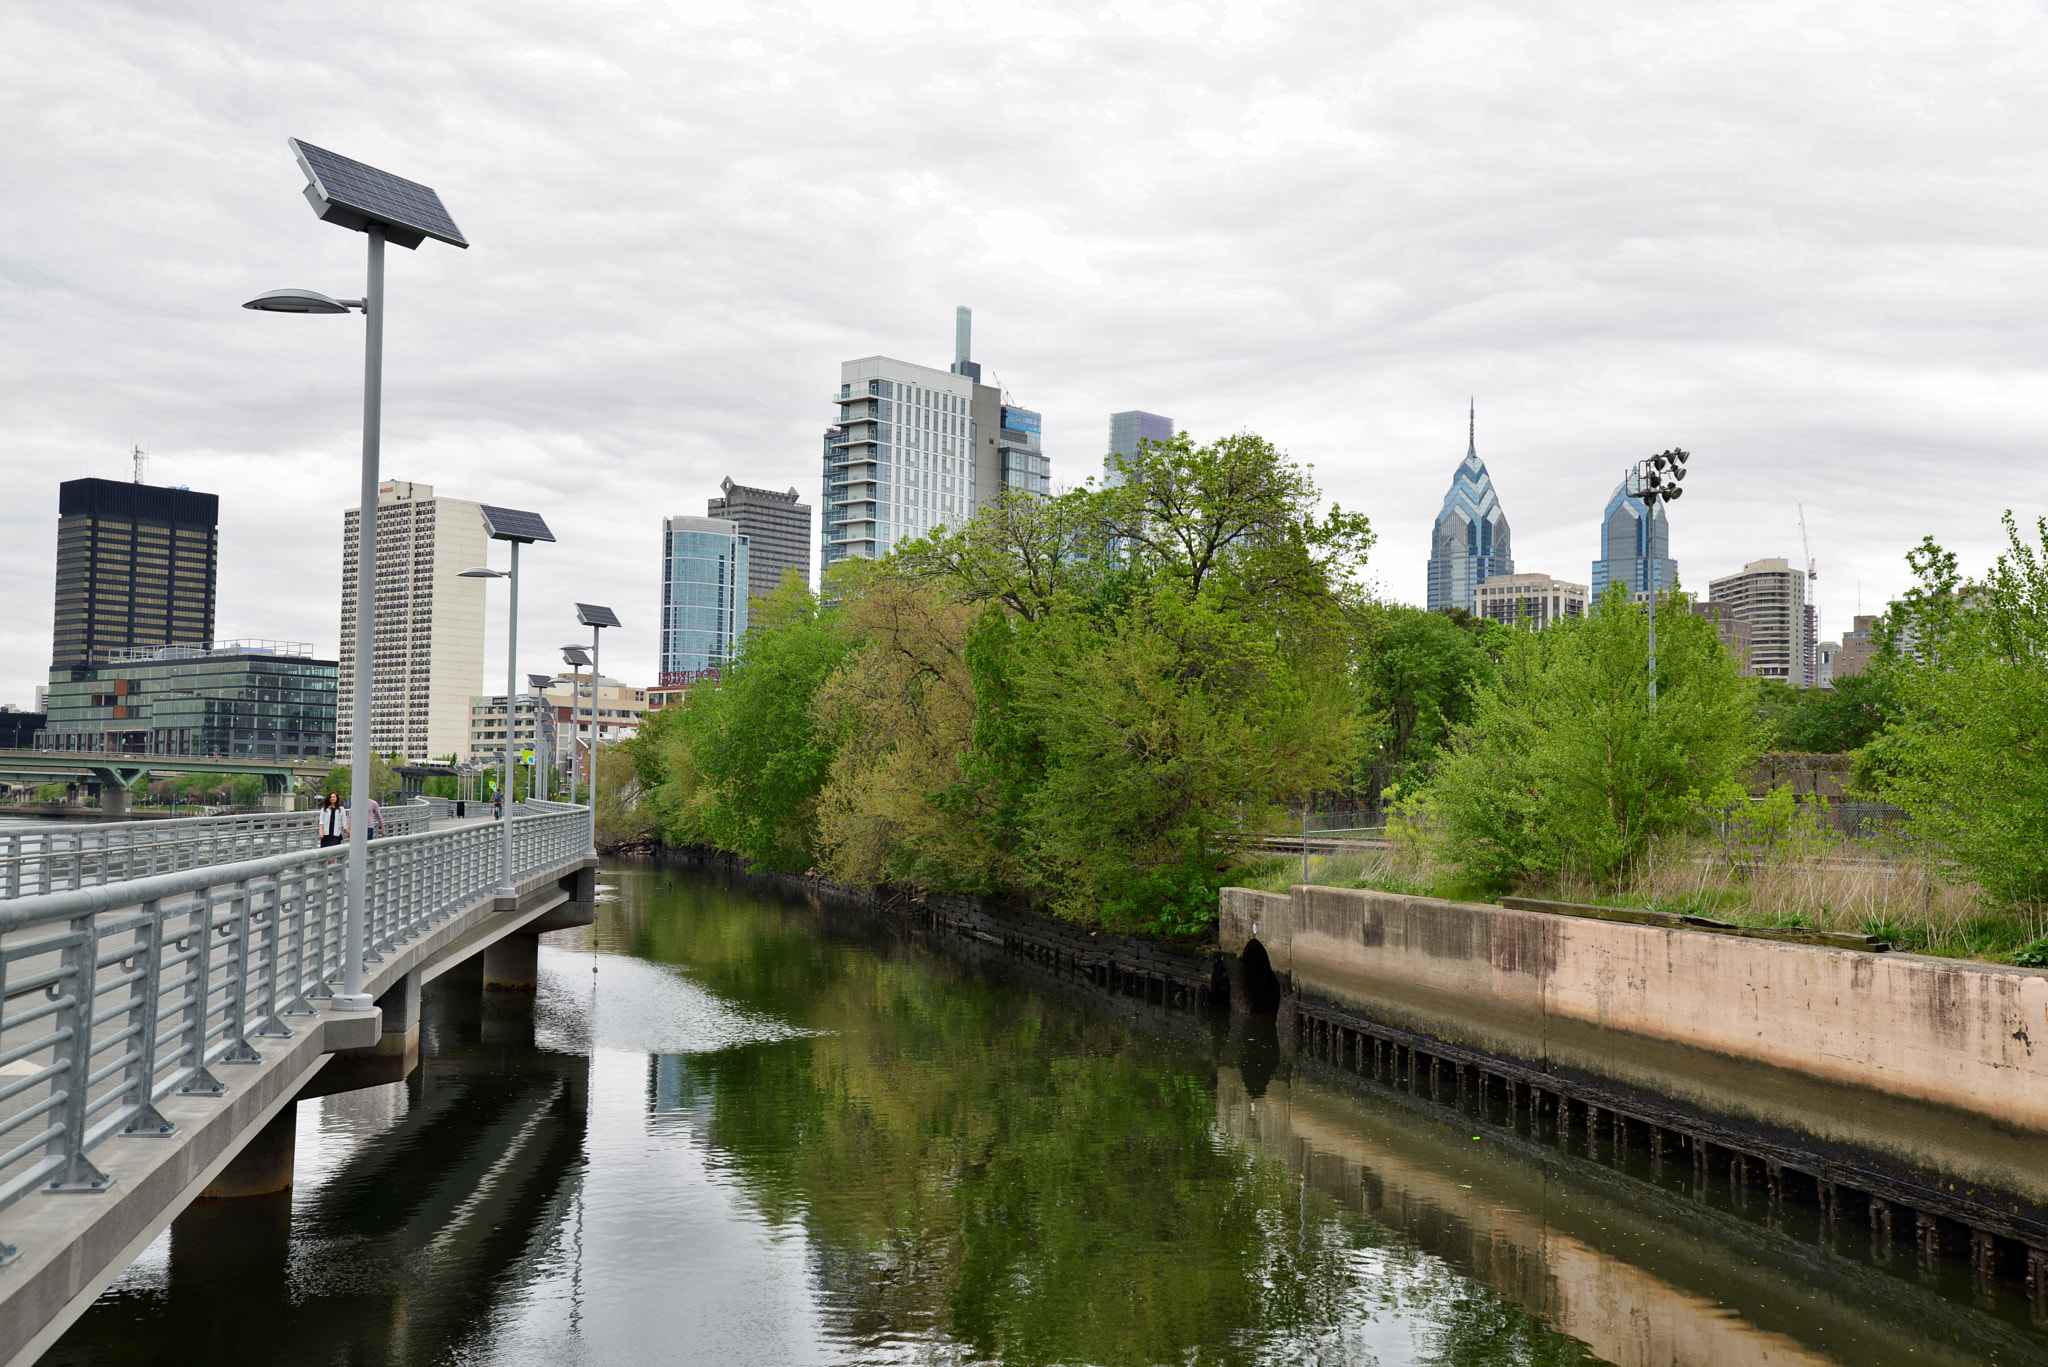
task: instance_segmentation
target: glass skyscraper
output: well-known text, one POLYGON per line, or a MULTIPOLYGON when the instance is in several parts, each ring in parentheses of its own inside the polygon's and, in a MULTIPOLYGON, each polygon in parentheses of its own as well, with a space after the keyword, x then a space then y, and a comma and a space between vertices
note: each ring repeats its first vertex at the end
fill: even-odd
POLYGON ((1134 410, 1112 414, 1110 420, 1110 445, 1104 460, 1104 486, 1123 484, 1125 464, 1136 457, 1143 441, 1169 442, 1175 434, 1172 418, 1141 411, 1134 410))
POLYGON ((660 665, 660 685, 666 687, 683 686, 729 665, 735 658, 748 623, 748 539, 731 520, 703 517, 675 516, 664 519, 660 665))
POLYGON ((1591 567, 1591 600, 1597 602, 1611 584, 1621 584, 1630 595, 1668 590, 1676 583, 1677 564, 1670 558, 1666 515, 1661 502, 1652 509, 1627 493, 1625 481, 1614 489, 1604 511, 1600 532, 1600 554, 1591 567))
POLYGON ((1492 576, 1514 574, 1510 529, 1486 468, 1476 453, 1476 414, 1468 436, 1468 451, 1457 469, 1434 524, 1428 569, 1427 608, 1432 611, 1453 608, 1474 609, 1476 588, 1492 576))

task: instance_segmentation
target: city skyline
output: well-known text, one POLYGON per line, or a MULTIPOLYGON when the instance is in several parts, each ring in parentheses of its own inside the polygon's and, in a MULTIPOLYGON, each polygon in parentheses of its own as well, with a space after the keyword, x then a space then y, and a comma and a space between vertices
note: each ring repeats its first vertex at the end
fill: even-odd
MULTIPOLYGON (((1672 534, 1691 587, 1761 557, 1798 554, 1797 503, 1810 519, 1826 635, 1905 587, 1904 551, 1931 533, 1980 571, 1997 547, 2003 505, 2027 523, 2048 500, 2031 454, 2048 254, 2018 230, 2045 191, 2025 169, 2048 96, 2024 73, 2048 54, 2048 21, 2028 11, 1984 28, 1828 5, 1752 44, 1700 46, 1655 15, 1512 19, 1479 8, 1397 16, 1332 6, 1166 21, 1112 13, 1083 31, 1050 10, 943 25, 914 16, 704 17, 652 36, 609 14, 575 26, 479 8, 466 22, 373 14, 346 28, 320 7, 177 15, 85 33, 74 8, 30 2, 13 10, 0 105, 36 134, 3 148, 12 280, 4 334, 7 504, 0 518, 0 701, 29 704, 49 637, 56 483, 126 476, 132 444, 152 451, 151 482, 222 492, 218 637, 284 637, 334 649, 331 515, 353 501, 360 324, 244 314, 241 300, 286 283, 353 296, 362 282, 358 242, 309 230, 287 133, 431 182, 461 209, 474 250, 409 256, 391 288, 385 469, 544 511, 562 538, 525 584, 523 621, 571 623, 575 599, 650 593, 659 529, 622 510, 691 508, 726 473, 761 487, 814 490, 818 421, 839 361, 867 354, 944 358, 952 306, 968 298, 1003 345, 988 374, 1042 415, 1056 478, 1099 471, 1102 416, 1140 402, 1203 440, 1248 427, 1310 464, 1331 497, 1374 518, 1373 574, 1390 598, 1421 603, 1427 531, 1460 398, 1489 397, 1489 466, 1518 524, 1517 566, 1580 577, 1614 469, 1673 444, 1697 453, 1672 534), (971 136, 916 75, 940 57, 974 90, 1002 83, 971 136), (554 46, 591 59, 537 75, 503 54, 554 46), (814 78, 847 59, 871 73, 859 91, 814 78), (89 95, 66 76, 85 64, 103 75, 89 95)), ((653 678, 660 634, 644 621, 606 643, 620 677, 653 678)), ((502 612, 490 614, 487 657, 502 651, 502 612)))

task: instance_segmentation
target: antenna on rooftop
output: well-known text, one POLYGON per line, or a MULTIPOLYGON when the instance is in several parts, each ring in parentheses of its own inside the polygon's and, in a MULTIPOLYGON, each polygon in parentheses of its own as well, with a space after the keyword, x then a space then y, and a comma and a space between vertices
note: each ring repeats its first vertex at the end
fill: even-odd
POLYGON ((133 444, 131 452, 133 463, 133 482, 139 485, 145 482, 145 470, 147 458, 147 454, 140 444, 133 444))

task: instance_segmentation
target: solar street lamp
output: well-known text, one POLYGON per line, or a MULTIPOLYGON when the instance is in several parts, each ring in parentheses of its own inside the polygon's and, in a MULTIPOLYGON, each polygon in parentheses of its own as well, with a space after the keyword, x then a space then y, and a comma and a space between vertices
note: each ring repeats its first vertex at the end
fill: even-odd
POLYGON ((591 666, 592 673, 591 722, 591 746, 589 755, 588 786, 591 814, 592 846, 585 857, 596 858, 594 840, 598 785, 598 744, 600 732, 597 710, 599 679, 600 633, 603 628, 621 626, 615 613, 609 607, 576 603, 578 622, 592 628, 591 666))
POLYGON ((551 797, 551 781, 555 752, 552 721, 548 733, 549 738, 544 744, 539 720, 542 702, 551 680, 547 675, 527 674, 528 689, 535 697, 535 744, 539 754, 534 765, 535 775, 541 786, 541 796, 544 801, 551 797), (543 756, 545 762, 538 762, 543 756))
POLYGON ((463 249, 469 245, 432 189, 293 138, 287 141, 308 182, 304 192, 318 218, 366 235, 368 242, 367 290, 363 299, 344 300, 303 289, 272 290, 249 301, 243 307, 264 312, 332 315, 359 309, 366 319, 366 340, 353 671, 351 818, 347 914, 342 990, 329 1000, 333 1010, 370 1010, 374 1000, 362 990, 367 918, 367 845, 371 778, 374 621, 384 305, 384 243, 415 250, 427 237, 463 249))
MULTIPOLYGON (((579 643, 561 647, 562 659, 572 667, 571 733, 571 747, 569 773, 569 801, 575 804, 578 788, 578 746, 577 722, 580 706, 581 668, 593 664, 591 656, 579 643)), ((595 700, 595 690, 593 684, 593 715, 595 700)))
POLYGON ((484 567, 462 571, 462 577, 501 578, 509 579, 508 636, 505 750, 503 754, 504 798, 501 821, 502 864, 501 883, 497 893, 501 910, 516 910, 517 892, 513 846, 513 805, 516 796, 513 739, 516 728, 517 638, 520 546, 538 541, 554 542, 554 537, 539 514, 490 505, 479 505, 488 538, 510 543, 510 570, 501 572, 484 567))
MULTIPOLYGON (((1627 484, 1629 493, 1645 504, 1649 518, 1645 533, 1652 532, 1657 503, 1661 501, 1667 505, 1681 496, 1689 453, 1682 449, 1673 448, 1637 463, 1630 473, 1627 484)), ((1648 660, 1649 676, 1648 692, 1649 712, 1655 714, 1657 697, 1656 638, 1657 594, 1660 572, 1654 553, 1651 560, 1649 616, 1648 660)), ((1654 552, 1654 538, 1646 534, 1646 541, 1654 552)))

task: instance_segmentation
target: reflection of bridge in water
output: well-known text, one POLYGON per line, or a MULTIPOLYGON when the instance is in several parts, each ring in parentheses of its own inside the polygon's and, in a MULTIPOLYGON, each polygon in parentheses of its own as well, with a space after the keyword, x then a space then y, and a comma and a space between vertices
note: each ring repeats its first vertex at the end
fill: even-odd
POLYGON ((556 1245, 576 1227, 563 1209, 578 1199, 588 1106, 588 1059, 535 1046, 533 998, 485 992, 476 962, 437 980, 424 996, 420 1066, 402 1083, 325 1099, 318 1122, 354 1145, 295 1212, 290 1191, 239 1200, 198 1202, 172 1225, 169 1261, 158 1284, 110 1294, 66 1336, 50 1364, 120 1361, 135 1367, 203 1361, 287 1361, 316 1352, 343 1362, 394 1362, 456 1354, 484 1334, 509 1297, 581 1252, 556 1245), (243 1313, 224 1324, 220 1306, 230 1302, 243 1313))
MULTIPOLYGON (((0 1252, 0 1364, 32 1363, 167 1224, 190 1207, 193 1230, 212 1222, 245 1243, 264 1216, 209 1209, 209 1198, 287 1196, 292 1179, 298 1100, 392 1083, 413 1074, 419 1062, 422 988, 439 977, 514 994, 529 1044, 539 934, 591 921, 594 865, 588 808, 530 802, 513 813, 513 893, 501 893, 503 827, 492 821, 446 821, 369 845, 364 989, 377 998, 373 1012, 335 1012, 327 999, 343 973, 347 847, 313 848, 304 818, 259 819, 248 828, 172 821, 97 828, 83 852, 70 830, 10 855, 15 895, 0 901, 0 1252)), ((507 1093, 491 1104, 527 1111, 504 1135, 496 1163, 558 1128, 534 1108, 581 1107, 582 1086, 547 1067, 540 1103, 507 1093)), ((465 1195, 436 1152, 431 1178, 448 1210, 485 1211, 502 1181, 473 1173, 465 1195)), ((451 1224, 426 1200, 419 1218, 442 1239, 451 1224)), ((502 1052, 479 1017, 477 1044, 502 1052)), ((396 1170, 382 1184, 405 1190, 408 1179, 396 1170)), ((433 1103, 410 1130, 432 1126, 433 1103)), ((497 1084, 464 1083, 479 1096, 497 1084)))

